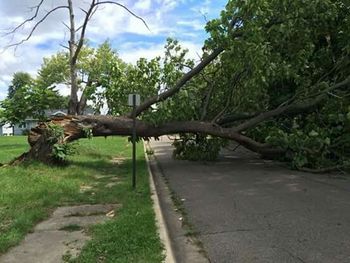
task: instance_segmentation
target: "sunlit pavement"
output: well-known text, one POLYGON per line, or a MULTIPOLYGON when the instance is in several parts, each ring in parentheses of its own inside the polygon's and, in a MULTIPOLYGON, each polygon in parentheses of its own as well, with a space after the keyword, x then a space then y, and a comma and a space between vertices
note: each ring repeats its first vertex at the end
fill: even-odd
POLYGON ((269 161, 262 161, 255 155, 248 153, 240 148, 236 152, 228 151, 223 152, 219 161, 212 163, 203 163, 174 160, 172 156, 172 147, 166 136, 159 141, 152 141, 151 145, 159 165, 171 188, 184 202, 184 206, 191 222, 197 231, 211 262, 319 262, 350 262, 350 179, 336 179, 326 175, 307 174, 289 170, 279 164, 269 161))

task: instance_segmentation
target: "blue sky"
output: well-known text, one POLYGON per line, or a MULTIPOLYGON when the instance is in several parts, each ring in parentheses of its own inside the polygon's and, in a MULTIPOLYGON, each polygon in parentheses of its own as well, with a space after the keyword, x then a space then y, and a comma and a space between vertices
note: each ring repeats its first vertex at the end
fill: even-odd
MULTIPOLYGON (((189 49, 189 57, 198 58, 203 42, 208 37, 204 29, 206 21, 218 17, 227 0, 140 0, 136 1, 125 0, 116 1, 125 5, 147 22, 150 31, 137 19, 129 15, 126 11, 113 5, 107 5, 99 10, 90 22, 87 33, 87 37, 93 45, 98 45, 108 38, 122 59, 133 64, 140 57, 152 58, 162 53, 166 38, 171 37, 178 39, 183 46, 189 49)), ((68 38, 68 33, 62 22, 68 22, 67 10, 63 10, 55 13, 43 24, 39 27, 30 40, 18 47, 16 51, 8 49, 0 53, 0 100, 6 96, 8 86, 13 74, 18 71, 30 72, 34 77, 44 58, 51 55, 62 49, 61 44, 66 45, 68 38)), ((0 49, 11 43, 18 41, 26 37, 34 23, 20 29, 14 36, 3 36, 8 30, 14 27, 33 14, 29 8, 38 4, 39 0, 13 0, 9 1, 0 1, 0 49)), ((39 17, 52 8, 65 2, 61 0, 45 0, 43 8, 39 13, 39 17)), ((76 10, 77 24, 81 23, 82 15, 78 8, 86 6, 87 0, 74 0, 76 10)), ((67 94, 68 88, 61 87, 61 94, 67 94)))

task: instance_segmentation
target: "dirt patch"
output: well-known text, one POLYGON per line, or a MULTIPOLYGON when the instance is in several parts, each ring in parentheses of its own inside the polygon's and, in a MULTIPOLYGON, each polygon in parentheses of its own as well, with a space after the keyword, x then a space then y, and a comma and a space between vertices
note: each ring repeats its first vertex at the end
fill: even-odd
POLYGON ((111 161, 113 164, 120 165, 124 163, 126 159, 125 157, 115 157, 111 159, 111 161))
POLYGON ((94 188, 92 186, 88 185, 81 185, 79 191, 80 193, 84 193, 92 190, 94 188))
POLYGON ((95 175, 94 178, 98 180, 117 180, 120 178, 115 175, 111 174, 109 175, 95 175))
POLYGON ((119 181, 120 182, 116 181, 113 181, 115 182, 110 182, 105 185, 106 188, 111 188, 117 185, 123 183, 119 181))

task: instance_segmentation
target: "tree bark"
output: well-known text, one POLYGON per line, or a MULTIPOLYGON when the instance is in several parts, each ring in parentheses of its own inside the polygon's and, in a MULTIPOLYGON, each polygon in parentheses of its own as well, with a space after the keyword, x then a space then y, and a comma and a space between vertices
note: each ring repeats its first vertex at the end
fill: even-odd
MULTIPOLYGON (((216 136, 233 140, 237 142, 248 149, 261 154, 265 156, 272 157, 280 155, 284 153, 283 149, 273 147, 267 144, 257 142, 248 137, 236 132, 233 128, 224 128, 214 125, 209 122, 194 121, 172 122, 166 123, 158 126, 138 120, 136 122, 136 136, 145 138, 154 137, 170 134, 185 133, 199 133, 216 136)), ((52 119, 50 123, 63 127, 64 131, 64 138, 61 143, 68 143, 86 137, 86 130, 88 129, 92 131, 93 136, 111 136, 113 135, 128 136, 132 135, 132 119, 127 117, 91 116, 67 116, 65 117, 52 119)), ((17 162, 27 160, 38 160, 45 163, 52 163, 54 159, 52 155, 52 143, 48 142, 49 138, 47 131, 47 124, 42 123, 37 127, 32 129, 28 138, 31 148, 29 152, 18 158, 17 162)))
POLYGON ((77 69, 75 56, 76 52, 76 40, 75 33, 76 35, 75 22, 75 18, 72 0, 68 0, 69 13, 70 23, 70 28, 69 53, 70 57, 69 61, 70 65, 70 74, 71 90, 69 103, 68 108, 68 114, 75 115, 77 114, 78 98, 77 94, 78 90, 77 73, 77 69))

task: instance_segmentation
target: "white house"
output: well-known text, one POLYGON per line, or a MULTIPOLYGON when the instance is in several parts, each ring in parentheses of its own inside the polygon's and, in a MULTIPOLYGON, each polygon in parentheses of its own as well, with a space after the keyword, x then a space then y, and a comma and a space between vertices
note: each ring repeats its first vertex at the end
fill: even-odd
MULTIPOLYGON (((31 117, 27 117, 23 122, 13 125, 13 135, 23 135, 27 134, 30 130, 38 125, 39 120, 31 117)), ((67 115, 67 110, 47 110, 46 109, 45 114, 48 118, 56 116, 63 116, 67 115)))
POLYGON ((4 136, 9 136, 13 135, 13 128, 11 124, 7 123, 6 123, 2 125, 1 133, 0 134, 4 136))
POLYGON ((18 124, 13 125, 13 135, 23 135, 27 133, 30 129, 36 127, 38 123, 38 119, 28 118, 26 120, 18 124))

